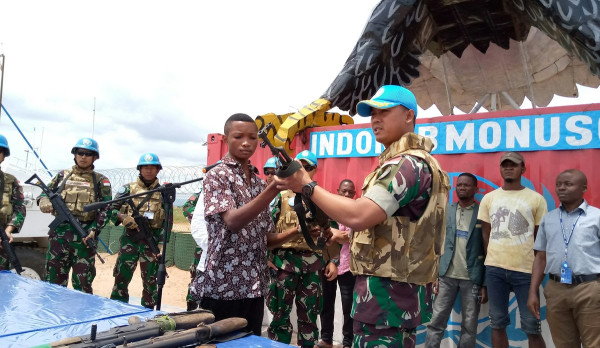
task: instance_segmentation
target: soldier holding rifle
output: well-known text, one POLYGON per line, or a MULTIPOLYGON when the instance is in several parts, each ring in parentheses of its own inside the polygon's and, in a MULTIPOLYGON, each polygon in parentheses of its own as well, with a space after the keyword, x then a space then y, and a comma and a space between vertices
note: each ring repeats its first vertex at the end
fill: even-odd
MULTIPOLYGON (((131 281, 139 259, 143 287, 141 305, 153 309, 157 302, 157 276, 159 264, 159 251, 157 247, 161 234, 166 232, 164 225, 165 219, 172 226, 172 209, 169 209, 170 216, 166 217, 163 199, 160 192, 154 192, 118 202, 112 205, 113 215, 117 225, 122 223, 126 229, 120 240, 120 249, 113 273, 115 281, 110 298, 128 303, 129 299, 128 286, 131 281), (136 222, 141 220, 141 226, 136 222)), ((153 153, 146 153, 141 155, 137 167, 139 171, 139 176, 137 180, 120 188, 116 199, 142 193, 160 186, 157 176, 162 167, 158 156, 153 153)))
MULTIPOLYGON (((26 213, 23 191, 21 186, 16 178, 12 174, 4 173, 0 168, 0 228, 4 228, 8 242, 12 242, 12 233, 18 233, 23 224, 26 213)), ((11 155, 6 137, 0 134, 0 163, 2 163, 7 156, 11 155)), ((9 256, 4 248, 0 246, 0 270, 6 270, 10 267, 15 267, 15 264, 9 265, 9 256)))
MULTIPOLYGON (((67 287, 69 273, 72 267, 72 284, 74 289, 93 294, 92 283, 96 273, 95 264, 96 250, 88 245, 88 241, 95 241, 108 219, 108 207, 99 211, 91 211, 87 212, 83 210, 84 205, 95 202, 112 200, 111 185, 109 179, 94 170, 94 163, 99 157, 98 143, 92 138, 81 138, 70 151, 74 156, 75 165, 70 169, 61 171, 53 178, 48 187, 52 192, 59 194, 69 210, 77 219, 83 229, 88 234, 83 237, 78 234, 70 223, 64 222, 49 231, 49 245, 46 258, 46 281, 67 287)), ((57 215, 47 193, 42 193, 38 198, 38 203, 42 212, 57 215)))

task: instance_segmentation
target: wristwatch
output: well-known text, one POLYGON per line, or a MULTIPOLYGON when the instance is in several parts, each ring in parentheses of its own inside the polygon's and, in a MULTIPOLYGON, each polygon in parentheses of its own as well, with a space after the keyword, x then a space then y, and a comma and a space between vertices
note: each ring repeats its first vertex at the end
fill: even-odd
POLYGON ((302 193, 301 193, 304 198, 310 198, 312 195, 314 191, 314 187, 317 186, 317 182, 315 181, 313 181, 309 183, 304 185, 302 188, 302 193))

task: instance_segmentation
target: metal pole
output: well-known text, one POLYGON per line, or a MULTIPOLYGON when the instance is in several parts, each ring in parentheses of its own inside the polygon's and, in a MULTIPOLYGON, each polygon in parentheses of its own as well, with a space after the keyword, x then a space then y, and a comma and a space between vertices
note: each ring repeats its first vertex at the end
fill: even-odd
POLYGON ((487 94, 486 94, 476 102, 476 104, 469 113, 470 114, 476 113, 483 105, 486 102, 490 95, 488 92, 487 94))
POLYGON ((526 53, 523 46, 523 42, 521 40, 519 43, 523 63, 528 87, 530 96, 530 100, 532 104, 532 108, 535 109, 536 107, 535 98, 533 94, 533 91, 531 82, 531 78, 528 67, 528 61, 526 53))
POLYGON ((502 95, 514 109, 519 110, 520 108, 520 107, 510 96, 506 91, 502 91, 501 93, 502 95))
POLYGON ((445 55, 442 55, 441 57, 444 73, 444 79, 447 96, 448 101, 450 109, 450 115, 454 115, 453 109, 453 105, 451 97, 451 94, 448 81, 446 66, 445 59, 444 60, 445 55))
MULTIPOLYGON (((3 82, 4 72, 5 58, 4 54, 0 54, 0 58, 2 59, 0 63, 0 74, 1 72, 0 81, 0 106, 2 106, 3 82)), ((1 118, 1 107, 0 109, 0 120, 1 118)))

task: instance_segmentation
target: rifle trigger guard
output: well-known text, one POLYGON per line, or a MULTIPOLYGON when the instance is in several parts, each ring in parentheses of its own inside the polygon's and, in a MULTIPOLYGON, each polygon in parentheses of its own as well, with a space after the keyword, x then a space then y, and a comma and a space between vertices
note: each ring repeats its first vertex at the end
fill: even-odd
POLYGON ((289 165, 280 167, 277 171, 276 174, 277 176, 282 178, 289 177, 302 168, 302 165, 297 161, 292 161, 289 165))

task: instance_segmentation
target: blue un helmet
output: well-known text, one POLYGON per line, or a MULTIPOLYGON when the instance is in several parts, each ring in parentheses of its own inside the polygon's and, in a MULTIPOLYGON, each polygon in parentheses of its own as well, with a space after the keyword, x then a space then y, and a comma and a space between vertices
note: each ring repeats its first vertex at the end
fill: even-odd
POLYGON ((276 157, 270 157, 266 162, 263 168, 263 169, 270 168, 277 168, 280 164, 280 162, 278 158, 276 157))
POLYGON ((6 137, 0 134, 0 148, 6 149, 5 150, 5 157, 11 156, 10 155, 10 151, 6 137))
POLYGON ((91 138, 80 138, 70 152, 74 155, 77 149, 82 149, 89 150, 95 152, 98 158, 99 158, 99 149, 97 141, 91 138))
POLYGON ((305 150, 301 152, 296 155, 295 159, 298 160, 303 160, 307 162, 310 166, 317 167, 317 156, 313 153, 311 151, 305 150))
POLYGON ((159 169, 162 169, 162 166, 160 162, 159 158, 156 154, 152 153, 145 153, 141 155, 137 166, 137 170, 140 170, 141 166, 149 165, 153 165, 158 166, 159 169))

